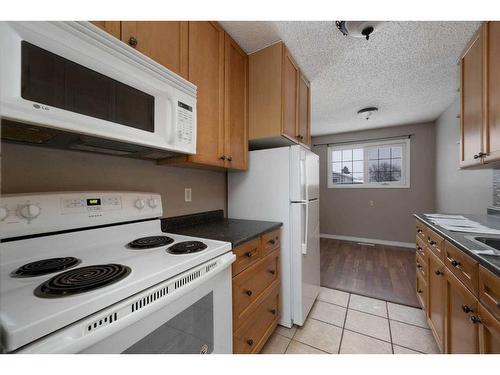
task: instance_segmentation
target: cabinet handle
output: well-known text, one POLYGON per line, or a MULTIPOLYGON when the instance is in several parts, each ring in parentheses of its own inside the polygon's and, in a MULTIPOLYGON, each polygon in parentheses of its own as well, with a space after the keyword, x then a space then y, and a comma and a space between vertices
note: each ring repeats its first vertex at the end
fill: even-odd
POLYGON ((134 37, 130 37, 128 41, 128 44, 133 47, 137 46, 138 42, 138 40, 134 37))
POLYGON ((276 310, 275 309, 271 309, 270 312, 271 314, 275 315, 276 314, 276 310))
POLYGON ((417 249, 418 251, 422 251, 422 248, 421 247, 417 245, 417 249))
POLYGON ((274 270, 269 270, 269 273, 273 275, 275 275, 276 271, 274 270))
POLYGON ((462 264, 458 261, 454 259, 451 260, 451 265, 456 268, 459 268, 461 265, 462 264))
POLYGON ((417 261, 417 267, 418 269, 422 269, 422 267, 417 261))
POLYGON ((471 312, 473 312, 473 311, 469 306, 464 304, 464 305, 461 306, 463 312, 467 314, 471 312))
POLYGON ((228 156, 227 159, 228 161, 232 161, 232 157, 230 156, 228 156))
POLYGON ((421 234, 423 231, 421 229, 417 229, 417 233, 421 234))
POLYGON ((471 316, 470 317, 470 321, 474 324, 481 323, 481 319, 478 317, 473 315, 471 316))
POLYGON ((434 246, 438 243, 432 240, 428 240, 428 243, 432 246, 434 246))
POLYGON ((273 245, 276 243, 276 240, 274 239, 272 239, 267 242, 273 245))
POLYGON ((302 140, 304 137, 302 135, 298 135, 298 139, 302 140))
POLYGON ((245 342, 250 346, 252 346, 254 343, 253 339, 249 339, 245 342))
POLYGON ((417 293, 421 294, 422 293, 424 292, 420 289, 417 289, 417 293))
POLYGON ((251 290, 248 290, 244 292, 249 296, 253 295, 252 294, 252 291, 251 290))
POLYGON ((253 254, 250 250, 249 252, 246 252, 245 255, 246 257, 250 258, 254 255, 253 254))
POLYGON ((439 270, 436 270, 435 272, 436 276, 437 274, 438 276, 443 274, 444 273, 439 270))
POLYGON ((484 156, 486 156, 486 153, 480 152, 472 157, 475 159, 478 159, 484 156))
POLYGON ((220 160, 224 160, 227 158, 223 155, 219 157, 220 160))

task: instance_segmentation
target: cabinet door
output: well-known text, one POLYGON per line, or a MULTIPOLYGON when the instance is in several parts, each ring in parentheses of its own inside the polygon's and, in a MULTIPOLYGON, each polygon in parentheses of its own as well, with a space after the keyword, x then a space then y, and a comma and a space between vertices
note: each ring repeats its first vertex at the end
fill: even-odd
POLYGON ((445 276, 444 272, 445 266, 432 252, 429 252, 428 261, 428 300, 427 313, 430 325, 439 347, 443 352, 444 324, 445 302, 443 297, 445 292, 445 276))
POLYGON ((123 21, 121 24, 121 40, 135 48, 142 53, 176 73, 187 78, 188 46, 187 22, 179 21, 123 21))
POLYGON ((189 49, 188 80, 197 85, 197 153, 188 159, 193 162, 213 166, 224 167, 223 155, 224 134, 224 31, 217 23, 205 21, 193 22, 189 21, 189 49))
POLYGON ((484 120, 483 107, 483 41, 482 32, 481 31, 473 42, 461 61, 461 158, 460 163, 462 167, 481 163, 481 158, 479 155, 483 148, 482 140, 483 136, 483 122, 484 120))
POLYGON ((479 342, 478 323, 473 321, 478 311, 478 301, 467 289, 450 271, 446 270, 446 284, 445 297, 446 301, 445 330, 445 349, 446 353, 457 354, 475 354, 479 353, 479 342))
POLYGON ((225 143, 226 167, 232 169, 238 169, 243 170, 247 168, 248 148, 248 56, 227 33, 225 36, 225 94, 225 105, 224 109, 225 117, 224 121, 225 137, 225 143))
POLYGON ((488 118, 485 130, 485 162, 500 160, 500 22, 488 22, 485 27, 487 42, 487 63, 486 72, 488 118))
POLYGON ((479 335, 480 354, 500 354, 500 321, 487 311, 486 308, 479 304, 479 317, 481 322, 479 326, 479 335))
POLYGON ((299 69, 286 47, 284 47, 283 60, 283 99, 282 130, 282 134, 294 141, 296 141, 296 130, 298 118, 298 110, 297 106, 298 102, 298 85, 299 69))
POLYGON ((301 143, 306 145, 310 145, 310 85, 309 83, 303 74, 300 74, 299 84, 298 105, 298 128, 297 137, 301 143))
POLYGON ((119 39, 121 39, 121 22, 119 21, 89 21, 93 24, 97 26, 115 37, 119 39))

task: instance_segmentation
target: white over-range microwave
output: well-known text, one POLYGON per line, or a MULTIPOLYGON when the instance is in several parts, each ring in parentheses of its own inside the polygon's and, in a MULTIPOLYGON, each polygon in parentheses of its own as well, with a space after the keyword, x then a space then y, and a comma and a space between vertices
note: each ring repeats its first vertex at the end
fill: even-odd
POLYGON ((2 53, 2 62, 0 66, 0 113, 2 121, 2 140, 10 142, 69 149, 148 159, 158 159, 179 154, 196 154, 196 86, 88 22, 0 22, 0 49, 2 53))

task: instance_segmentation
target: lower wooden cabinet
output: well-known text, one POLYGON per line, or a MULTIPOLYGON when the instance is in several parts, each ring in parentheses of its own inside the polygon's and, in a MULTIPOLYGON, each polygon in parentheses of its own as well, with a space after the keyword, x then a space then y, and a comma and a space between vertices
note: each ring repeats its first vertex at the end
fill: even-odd
POLYGON ((474 295, 447 269, 446 272, 446 279, 445 302, 446 307, 445 324, 445 352, 452 354, 472 354, 479 353, 479 335, 477 318, 478 308, 478 302, 474 295))
POLYGON ((443 298, 445 290, 445 266, 434 253, 430 252, 428 257, 429 261, 428 271, 428 289, 429 287, 428 298, 427 315, 429 323, 439 348, 442 352, 444 348, 443 344, 445 317, 445 301, 443 298))
POLYGON ((466 354, 489 353, 500 354, 500 278, 480 265, 465 253, 441 237, 421 222, 417 222, 416 229, 416 294, 419 302, 426 313, 427 320, 441 352, 453 354, 466 354), (422 241, 423 233, 428 240, 426 244, 422 241))
POLYGON ((267 233, 258 238, 236 247, 233 251, 237 257, 232 268, 233 274, 233 353, 238 354, 245 354, 258 353, 262 348, 276 328, 280 317, 280 229, 267 233))

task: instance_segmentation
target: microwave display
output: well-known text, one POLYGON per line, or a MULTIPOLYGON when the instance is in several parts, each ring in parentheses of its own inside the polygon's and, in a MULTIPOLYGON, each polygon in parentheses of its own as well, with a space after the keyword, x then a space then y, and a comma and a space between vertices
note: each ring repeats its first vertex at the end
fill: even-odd
POLYGON ((148 94, 41 48, 22 40, 21 49, 22 68, 21 79, 21 95, 24 99, 123 125, 149 132, 154 132, 154 96, 148 94))

